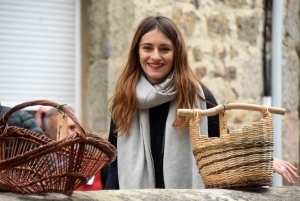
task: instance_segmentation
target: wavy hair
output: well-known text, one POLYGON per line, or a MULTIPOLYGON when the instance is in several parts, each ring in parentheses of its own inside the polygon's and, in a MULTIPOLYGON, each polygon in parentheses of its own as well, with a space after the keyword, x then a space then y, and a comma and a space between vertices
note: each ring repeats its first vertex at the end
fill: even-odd
MULTIPOLYGON (((204 101, 210 103, 198 94, 198 83, 203 87, 207 89, 203 83, 196 78, 189 65, 186 46, 183 38, 178 28, 173 21, 166 17, 162 16, 150 16, 141 21, 136 31, 132 41, 127 62, 123 71, 117 83, 114 96, 110 99, 111 107, 110 105, 111 117, 116 126, 115 132, 121 131, 122 136, 125 132, 127 136, 129 136, 130 128, 130 124, 135 112, 137 112, 137 105, 136 88, 139 77, 143 71, 139 61, 139 44, 142 36, 151 31, 157 29, 163 33, 173 42, 174 46, 173 68, 174 70, 174 82, 178 92, 178 103, 177 108, 192 108, 194 103, 198 107, 197 101, 199 98, 204 101)), ((172 125, 175 129, 181 129, 188 124, 189 117, 176 115, 175 119, 172 125)))

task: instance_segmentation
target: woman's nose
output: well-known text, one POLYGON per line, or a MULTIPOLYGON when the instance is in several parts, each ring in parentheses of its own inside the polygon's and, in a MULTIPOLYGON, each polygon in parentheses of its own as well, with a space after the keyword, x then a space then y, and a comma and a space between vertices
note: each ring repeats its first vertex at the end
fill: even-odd
POLYGON ((153 52, 153 54, 151 56, 152 59, 156 60, 161 59, 161 57, 159 51, 155 49, 153 52))

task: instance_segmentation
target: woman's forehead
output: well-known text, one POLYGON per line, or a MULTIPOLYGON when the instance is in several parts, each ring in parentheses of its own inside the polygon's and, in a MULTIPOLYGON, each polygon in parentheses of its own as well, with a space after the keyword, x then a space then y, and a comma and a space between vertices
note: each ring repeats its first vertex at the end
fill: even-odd
POLYGON ((141 39, 140 44, 147 43, 164 43, 168 45, 172 45, 173 43, 170 38, 169 38, 161 31, 157 29, 155 29, 153 30, 148 32, 143 35, 141 39))

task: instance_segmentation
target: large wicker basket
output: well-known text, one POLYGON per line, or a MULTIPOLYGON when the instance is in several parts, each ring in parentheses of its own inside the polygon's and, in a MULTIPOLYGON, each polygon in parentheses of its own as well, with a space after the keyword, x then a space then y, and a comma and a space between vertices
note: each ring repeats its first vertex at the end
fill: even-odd
MULTIPOLYGON (((250 187, 272 186, 273 168, 273 132, 272 117, 269 111, 265 109, 262 113, 263 117, 259 122, 255 122, 249 126, 245 126, 241 129, 233 130, 228 134, 223 134, 218 138, 210 138, 199 133, 199 128, 200 110, 194 110, 194 115, 190 122, 190 134, 193 153, 201 176, 206 189, 207 188, 227 188, 250 187)), ((233 108, 234 104, 226 106, 229 108, 233 108)))
POLYGON ((73 133, 58 141, 54 141, 46 137, 26 129, 7 125, 6 123, 10 115, 14 112, 28 106, 41 105, 56 107, 60 105, 50 101, 43 100, 27 102, 16 106, 7 111, 0 121, 0 189, 16 193, 27 194, 51 192, 56 192, 71 195, 75 189, 84 184, 105 165, 115 160, 116 154, 116 148, 107 141, 96 135, 85 132, 72 111, 62 106, 61 111, 68 115, 75 123, 77 127, 77 132, 73 133))

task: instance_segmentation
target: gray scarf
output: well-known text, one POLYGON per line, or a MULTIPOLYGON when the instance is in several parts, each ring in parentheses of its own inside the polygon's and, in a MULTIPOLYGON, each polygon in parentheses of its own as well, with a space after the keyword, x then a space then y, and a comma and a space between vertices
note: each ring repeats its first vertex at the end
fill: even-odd
MULTIPOLYGON (((188 124, 182 130, 177 130, 172 127, 176 114, 177 98, 177 91, 173 79, 172 73, 164 82, 158 85, 152 85, 142 74, 137 84, 136 90, 138 102, 138 109, 132 120, 130 128, 130 134, 128 138, 124 135, 117 139, 118 154, 117 158, 118 162, 118 169, 119 185, 120 189, 132 189, 155 188, 155 178, 154 167, 151 150, 149 119, 149 108, 157 106, 169 101, 171 101, 165 129, 165 141, 164 150, 163 169, 165 188, 181 189, 204 188, 204 186, 197 168, 195 160, 192 151, 190 140, 188 124)), ((207 117, 201 117, 200 122, 200 133, 207 136, 207 117)), ((199 102, 201 109, 207 109, 204 101, 199 102)), ((199 91, 201 96, 204 97, 203 91, 199 84, 199 91)))

